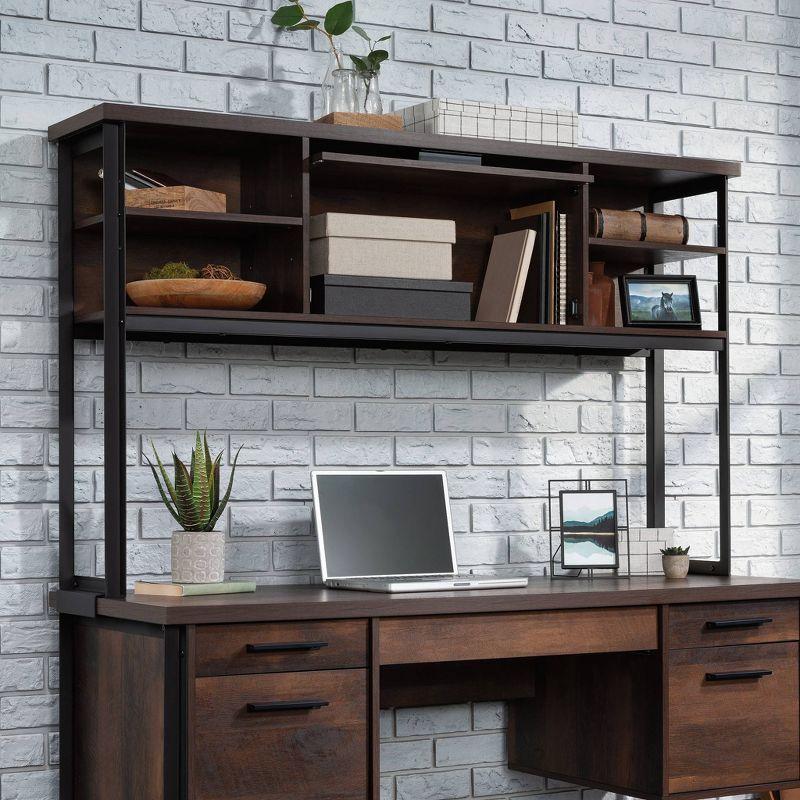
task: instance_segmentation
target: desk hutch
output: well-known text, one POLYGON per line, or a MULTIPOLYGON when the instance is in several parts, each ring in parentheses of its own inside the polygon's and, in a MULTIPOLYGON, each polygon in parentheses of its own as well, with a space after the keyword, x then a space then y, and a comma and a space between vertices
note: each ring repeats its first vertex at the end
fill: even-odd
POLYGON ((392 132, 240 116, 103 104, 50 127, 50 139, 58 144, 59 291, 60 579, 54 602, 61 616, 61 800, 377 800, 379 791, 378 711, 383 707, 488 699, 509 700, 508 751, 511 768, 647 798, 692 798, 800 785, 798 710, 799 582, 730 578, 730 525, 727 258, 727 180, 740 174, 738 163, 392 132), (262 588, 253 595, 186 599, 126 598, 125 419, 125 344, 136 339, 497 350, 573 354, 641 355, 646 361, 647 524, 664 526, 664 350, 703 350, 717 353, 719 388, 719 559, 692 562, 690 579, 675 583, 659 578, 556 583, 535 578, 527 589, 386 596, 309 587, 262 588), (326 210, 455 219, 454 279, 474 282, 476 302, 494 229, 514 205, 552 199, 569 215, 568 324, 558 326, 326 316, 310 314, 309 217, 326 210), (584 324, 590 260, 603 260, 622 273, 673 261, 716 256, 718 280, 718 329, 702 331, 590 327, 584 324), (101 578, 74 575, 74 340, 99 338, 104 346, 105 568, 101 578), (243 277, 270 285, 261 306, 249 313, 128 307, 124 283, 169 258, 177 241, 185 258, 229 264, 243 277), (717 197, 717 245, 673 245, 593 239, 589 235, 589 207, 634 208, 707 193, 717 197), (227 195, 227 214, 124 208, 125 163, 227 195), (481 154, 481 165, 418 160, 420 149, 481 154))

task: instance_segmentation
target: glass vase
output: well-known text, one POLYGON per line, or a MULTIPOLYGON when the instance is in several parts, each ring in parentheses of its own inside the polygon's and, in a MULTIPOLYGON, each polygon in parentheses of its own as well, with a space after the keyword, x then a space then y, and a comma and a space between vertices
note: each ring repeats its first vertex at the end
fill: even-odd
POLYGON ((379 82, 377 73, 358 73, 358 112, 368 114, 383 114, 382 100, 380 94, 379 82))
POLYGON ((322 84, 323 116, 335 112, 356 112, 358 103, 357 94, 357 78, 355 70, 343 68, 343 56, 337 52, 331 52, 329 64, 322 84))

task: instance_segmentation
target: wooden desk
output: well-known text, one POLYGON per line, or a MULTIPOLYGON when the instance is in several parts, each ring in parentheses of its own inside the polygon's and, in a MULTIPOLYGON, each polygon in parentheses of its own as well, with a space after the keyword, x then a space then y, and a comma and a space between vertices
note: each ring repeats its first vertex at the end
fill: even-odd
POLYGON ((699 577, 675 583, 656 578, 584 581, 533 580, 527 589, 400 595, 369 594, 305 586, 263 588, 253 595, 176 599, 98 600, 96 618, 60 615, 72 672, 62 690, 71 701, 62 726, 62 765, 78 800, 378 800, 379 708, 497 698, 509 701, 508 749, 511 768, 646 798, 694 798, 800 786, 800 740, 798 684, 800 581, 699 577))

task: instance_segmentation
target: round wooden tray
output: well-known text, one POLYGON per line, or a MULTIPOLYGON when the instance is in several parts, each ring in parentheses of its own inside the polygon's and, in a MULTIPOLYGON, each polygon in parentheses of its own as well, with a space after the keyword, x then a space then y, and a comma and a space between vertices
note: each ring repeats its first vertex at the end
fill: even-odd
POLYGON ((263 297, 267 288, 265 284, 251 281, 196 278, 176 278, 132 281, 126 284, 127 294, 136 306, 211 309, 228 309, 247 310, 253 308, 263 297))

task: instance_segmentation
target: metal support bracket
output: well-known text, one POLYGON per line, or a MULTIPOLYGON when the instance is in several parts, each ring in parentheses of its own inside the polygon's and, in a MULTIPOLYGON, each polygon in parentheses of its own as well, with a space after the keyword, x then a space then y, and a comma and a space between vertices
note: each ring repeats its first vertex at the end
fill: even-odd
POLYGON ((102 593, 77 589, 58 589, 50 592, 50 600, 51 604, 59 614, 64 614, 92 618, 96 617, 96 607, 97 599, 103 596, 102 593))

